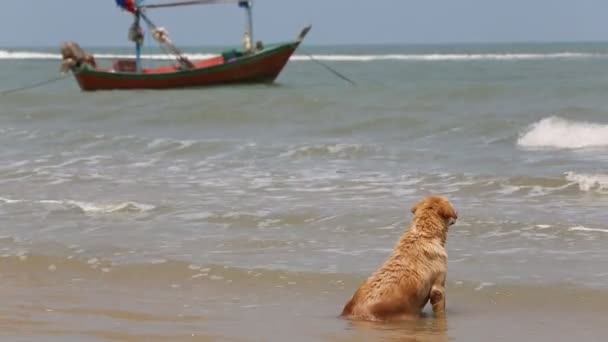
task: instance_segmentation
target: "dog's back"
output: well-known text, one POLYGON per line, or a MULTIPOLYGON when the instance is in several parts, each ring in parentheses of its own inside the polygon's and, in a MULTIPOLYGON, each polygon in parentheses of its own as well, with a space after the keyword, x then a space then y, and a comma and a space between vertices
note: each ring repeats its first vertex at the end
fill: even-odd
POLYGON ((367 320, 387 320, 400 319, 418 315, 428 301, 428 297, 436 274, 445 272, 446 253, 441 246, 437 245, 437 249, 432 251, 434 256, 432 260, 428 259, 423 255, 419 255, 420 249, 413 244, 417 242, 412 241, 412 246, 400 245, 378 271, 363 283, 344 307, 341 316, 347 318, 367 320))

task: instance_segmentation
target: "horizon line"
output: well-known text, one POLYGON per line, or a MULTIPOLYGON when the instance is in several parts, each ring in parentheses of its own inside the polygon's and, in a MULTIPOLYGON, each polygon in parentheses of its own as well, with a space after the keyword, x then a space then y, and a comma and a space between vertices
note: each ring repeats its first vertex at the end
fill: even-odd
MULTIPOLYGON (((511 41, 472 41, 438 42, 384 42, 354 43, 342 42, 344 43, 304 43, 303 45, 310 47, 363 47, 386 46, 443 46, 466 45, 504 45, 521 44, 525 45, 530 44, 546 45, 555 44, 589 44, 608 43, 608 40, 574 40, 570 41, 544 40, 515 40, 511 41)), ((58 48, 62 42, 56 44, 26 45, 8 45, 0 44, 0 49, 33 48, 58 48)), ((213 44, 203 45, 181 44, 180 47, 185 48, 219 48, 235 46, 240 44, 213 44)), ((129 48, 133 46, 129 44, 111 45, 100 44, 102 45, 89 45, 81 44, 81 46, 89 48, 129 48)), ((151 48, 157 48, 156 45, 151 48)))

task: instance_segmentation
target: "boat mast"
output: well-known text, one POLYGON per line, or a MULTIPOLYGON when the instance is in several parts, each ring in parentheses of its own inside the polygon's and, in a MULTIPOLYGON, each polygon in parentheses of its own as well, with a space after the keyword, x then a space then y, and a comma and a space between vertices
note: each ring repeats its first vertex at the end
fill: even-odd
POLYGON ((247 32, 249 36, 249 38, 253 46, 254 39, 253 30, 253 16, 252 14, 253 0, 239 0, 239 1, 238 5, 246 10, 247 22, 247 32))
MULTIPOLYGON (((139 73, 141 72, 141 59, 142 39, 138 39, 135 43, 136 43, 135 49, 136 61, 136 72, 139 73)), ((142 4, 140 3, 144 0, 136 0, 135 24, 135 25, 139 31, 140 27, 141 9, 138 7, 142 4)))
MULTIPOLYGON (((139 73, 141 72, 141 51, 142 43, 139 39, 135 41, 135 42, 136 72, 139 73)), ((138 9, 135 14, 135 22, 134 24, 136 28, 139 28, 140 18, 140 10, 138 9)))

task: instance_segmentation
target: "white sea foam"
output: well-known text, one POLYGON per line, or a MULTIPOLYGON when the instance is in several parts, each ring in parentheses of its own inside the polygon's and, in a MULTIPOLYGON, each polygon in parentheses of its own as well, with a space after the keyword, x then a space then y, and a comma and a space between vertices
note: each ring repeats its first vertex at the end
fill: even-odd
POLYGON ((20 51, 12 51, 0 50, 0 60, 24 60, 39 59, 50 60, 61 59, 61 54, 45 53, 40 52, 20 51))
POLYGON ((104 214, 120 212, 147 212, 156 209, 156 206, 152 205, 129 201, 116 203, 105 204, 79 201, 69 200, 37 200, 39 201, 19 200, 9 199, 0 197, 0 202, 9 204, 18 203, 36 203, 49 206, 63 208, 75 208, 85 213, 89 213, 104 214))
MULTIPOLYGON (((431 54, 319 54, 311 56, 318 60, 327 61, 350 62, 397 61, 477 61, 482 60, 507 61, 530 60, 563 59, 575 59, 608 58, 608 54, 598 53, 560 52, 556 53, 535 53, 471 54, 443 54, 439 53, 431 54)), ((61 55, 57 53, 53 53, 32 51, 16 51, 0 50, 0 60, 30 60, 34 59, 45 60, 57 60, 61 59, 61 55)), ((98 59, 135 58, 130 54, 121 54, 99 53, 94 55, 98 59)), ((163 54, 145 54, 141 57, 151 60, 172 60, 173 57, 163 54)), ((217 56, 217 54, 193 53, 187 53, 188 58, 195 60, 201 59, 205 59, 217 56)), ((309 56, 295 55, 290 60, 297 61, 310 61, 309 56)))
POLYGON ((0 202, 8 204, 20 203, 24 201, 22 200, 17 200, 6 198, 0 197, 0 202))
POLYGON ((491 287, 496 285, 495 283, 489 282, 481 282, 475 289, 475 291, 479 291, 487 287, 491 287))
POLYGON ((590 228, 582 226, 575 226, 577 227, 572 227, 567 230, 572 231, 592 232, 599 232, 608 233, 608 229, 592 228, 590 228))
POLYGON ((608 146, 608 124, 602 124, 586 122, 572 121, 557 117, 548 117, 530 126, 519 138, 517 142, 519 146, 531 148, 541 148, 576 149, 608 146))
POLYGON ((330 155, 344 157, 352 157, 361 152, 365 152, 365 147, 363 145, 357 144, 337 143, 339 144, 319 144, 290 147, 288 151, 281 154, 280 157, 288 157, 315 156, 330 155))
POLYGON ((86 202, 74 201, 67 201, 66 204, 70 206, 76 207, 86 213, 105 213, 128 212, 146 212, 155 209, 155 206, 151 205, 134 202, 125 202, 114 204, 102 204, 86 202))
POLYGON ((578 184, 580 190, 586 192, 591 191, 608 192, 608 175, 604 174, 580 174, 572 172, 566 172, 566 180, 578 184))
POLYGON ((148 148, 153 149, 158 149, 173 148, 176 150, 180 150, 188 148, 192 146, 198 142, 195 140, 180 140, 161 138, 163 139, 157 139, 147 144, 148 148))
MULTIPOLYGON (((313 55, 313 58, 324 61, 341 61, 364 62, 388 60, 401 61, 474 61, 485 60, 506 61, 529 60, 564 59, 608 58, 608 55, 598 54, 563 52, 565 53, 542 54, 449 54, 396 54, 374 55, 313 55)), ((309 57, 296 55, 291 60, 309 60, 309 57)))

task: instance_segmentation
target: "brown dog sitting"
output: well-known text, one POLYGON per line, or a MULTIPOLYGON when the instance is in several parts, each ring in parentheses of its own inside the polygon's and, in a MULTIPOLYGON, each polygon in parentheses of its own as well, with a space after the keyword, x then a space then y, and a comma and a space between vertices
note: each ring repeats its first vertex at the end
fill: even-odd
POLYGON ((349 319, 377 321, 397 320, 404 319, 420 315, 426 303, 430 300, 435 316, 442 316, 445 311, 445 283, 447 267, 447 254, 444 246, 447 239, 448 227, 456 222, 457 212, 446 198, 439 196, 430 196, 418 202, 411 210, 414 216, 409 228, 401 237, 390 256, 378 270, 364 282, 345 306, 341 316, 349 319))

